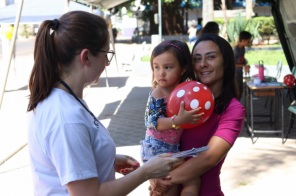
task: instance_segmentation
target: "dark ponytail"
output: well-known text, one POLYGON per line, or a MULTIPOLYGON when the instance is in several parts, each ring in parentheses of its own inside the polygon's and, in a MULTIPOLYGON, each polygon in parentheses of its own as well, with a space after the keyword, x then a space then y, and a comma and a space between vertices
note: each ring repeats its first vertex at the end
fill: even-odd
POLYGON ((27 111, 31 111, 37 106, 38 102, 46 98, 49 94, 54 85, 58 79, 59 75, 58 70, 58 62, 54 43, 53 39, 54 33, 51 33, 52 31, 51 27, 53 26, 53 21, 45 20, 41 25, 38 31, 35 42, 34 55, 34 64, 29 82, 29 89, 31 93, 30 99, 27 111))

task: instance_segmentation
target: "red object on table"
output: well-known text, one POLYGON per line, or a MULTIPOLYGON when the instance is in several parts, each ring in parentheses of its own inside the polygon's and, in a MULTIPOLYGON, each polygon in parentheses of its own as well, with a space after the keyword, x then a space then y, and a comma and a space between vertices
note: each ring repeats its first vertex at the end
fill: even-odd
POLYGON ((189 111, 193 109, 198 109, 196 108, 201 107, 201 109, 199 113, 204 113, 203 119, 198 123, 194 124, 185 124, 181 125, 181 128, 190 128, 195 127, 203 123, 209 118, 212 113, 214 109, 214 97, 212 93, 209 88, 205 85, 199 82, 193 81, 187 81, 178 85, 169 96, 167 106, 167 115, 170 117, 178 114, 180 107, 181 100, 182 101, 184 101, 184 106, 185 110, 189 111))
POLYGON ((288 87, 292 87, 295 83, 295 78, 292 74, 288 74, 284 76, 284 84, 288 86, 288 87))

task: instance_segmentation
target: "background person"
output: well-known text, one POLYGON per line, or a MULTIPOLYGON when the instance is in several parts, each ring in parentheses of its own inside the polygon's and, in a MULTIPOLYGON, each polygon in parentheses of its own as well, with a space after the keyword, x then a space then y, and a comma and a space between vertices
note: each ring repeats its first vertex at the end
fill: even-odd
MULTIPOLYGON (((0 37, 2 48, 2 56, 5 64, 6 63, 9 61, 9 55, 11 44, 14 44, 11 42, 12 38, 14 29, 14 25, 8 24, 2 24, 0 28, 0 37)), ((12 55, 13 60, 15 61, 15 46, 12 55)), ((14 67, 14 72, 15 70, 15 65, 14 67)))
POLYGON ((187 31, 188 36, 188 40, 191 45, 192 45, 196 42, 197 38, 197 28, 196 21, 192 21, 190 24, 190 26, 187 31))
POLYGON ((116 27, 113 27, 112 29, 112 33, 114 41, 116 41, 118 33, 118 31, 116 27))
POLYGON ((250 46, 251 42, 252 35, 249 32, 245 31, 241 31, 239 35, 239 39, 236 46, 233 48, 235 60, 236 74, 236 82, 238 94, 238 99, 240 100, 242 96, 243 92, 243 67, 246 74, 249 73, 250 66, 247 64, 248 62, 246 58, 245 57, 245 47, 250 46))
POLYGON ((207 23, 202 29, 200 32, 200 34, 211 33, 218 35, 219 35, 220 30, 219 27, 218 23, 217 23, 213 21, 209 21, 211 22, 207 22, 207 23))
POLYGON ((234 144, 242 128, 245 115, 245 109, 241 103, 237 100, 237 95, 235 87, 235 65, 233 52, 232 48, 226 40, 219 36, 212 34, 203 34, 198 39, 192 50, 193 64, 198 81, 208 86, 215 98, 215 107, 214 111, 208 120, 197 127, 189 129, 184 129, 181 137, 180 150, 186 150, 203 146, 208 145, 210 148, 199 155, 188 160, 172 171, 170 173, 171 181, 160 179, 154 180, 151 186, 151 195, 160 195, 168 190, 172 186, 196 179, 201 178, 201 182, 199 196, 209 196, 211 195, 220 196, 224 195, 221 189, 220 180, 221 169, 228 152, 234 144))
POLYGON ((98 82, 100 75, 112 59, 114 52, 109 50, 110 40, 107 22, 101 17, 84 11, 73 11, 63 15, 57 20, 47 20, 42 23, 36 37, 34 52, 34 63, 29 82, 29 88, 30 92, 28 108, 29 115, 28 142, 33 178, 35 195, 122 195, 126 195, 140 184, 150 178, 165 177, 170 169, 180 160, 168 157, 157 157, 148 161, 144 166, 140 167, 138 162, 131 157, 123 155, 116 155, 115 145, 108 131, 92 113, 83 99, 83 89, 88 85, 98 82), (115 181, 115 171, 120 172, 127 175, 115 181))
MULTIPOLYGON (((194 79, 194 78, 190 52, 187 43, 176 40, 172 40, 168 41, 165 41, 156 46, 152 52, 150 61, 153 74, 152 81, 152 89, 149 95, 145 113, 145 125, 147 129, 146 132, 145 139, 141 141, 141 156, 143 163, 155 156, 164 153, 175 153, 179 152, 179 142, 182 132, 180 125, 190 123, 194 124, 198 122, 203 114, 198 114, 200 108, 189 111, 184 110, 184 104, 181 104, 179 112, 176 116, 168 117, 166 111, 167 103, 167 99, 177 85, 189 79, 194 79)), ((194 195, 198 194, 199 181, 192 182, 184 184, 184 191, 189 192, 194 195)), ((175 189, 171 189, 169 195, 177 195, 178 190, 176 185, 175 189)))

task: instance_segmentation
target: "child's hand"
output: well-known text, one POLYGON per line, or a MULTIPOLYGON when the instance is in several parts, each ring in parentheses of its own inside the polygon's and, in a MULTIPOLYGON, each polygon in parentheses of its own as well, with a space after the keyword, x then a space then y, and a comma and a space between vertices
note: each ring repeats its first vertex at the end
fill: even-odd
POLYGON ((115 171, 124 175, 126 175, 131 172, 137 169, 140 165, 140 163, 138 161, 131 157, 126 155, 116 155, 115 167, 115 171))
POLYGON ((196 109, 192 110, 189 111, 185 110, 184 106, 184 102, 182 101, 180 105, 180 107, 179 111, 178 116, 175 117, 175 124, 179 125, 191 123, 189 124, 195 124, 202 120, 204 113, 202 112, 199 113, 199 112, 201 109, 200 107, 196 109))

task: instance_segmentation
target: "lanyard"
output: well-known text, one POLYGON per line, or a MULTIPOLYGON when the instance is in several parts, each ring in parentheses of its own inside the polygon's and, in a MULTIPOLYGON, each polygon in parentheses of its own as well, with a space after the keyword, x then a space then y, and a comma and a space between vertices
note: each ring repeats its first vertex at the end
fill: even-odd
POLYGON ((70 87, 62 80, 58 81, 67 89, 72 96, 74 96, 74 97, 85 109, 90 115, 91 113, 91 115, 94 119, 94 123, 97 127, 98 129, 99 127, 100 122, 99 121, 91 111, 84 105, 81 101, 74 93, 70 87))

